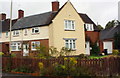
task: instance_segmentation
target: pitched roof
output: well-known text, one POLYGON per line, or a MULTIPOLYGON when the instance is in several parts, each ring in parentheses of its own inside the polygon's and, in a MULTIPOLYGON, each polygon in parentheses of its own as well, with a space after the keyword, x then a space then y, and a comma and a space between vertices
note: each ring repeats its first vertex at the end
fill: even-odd
MULTIPOLYGON (((33 16, 24 17, 20 19, 18 19, 16 23, 12 26, 12 30, 14 30, 28 28, 39 26, 45 26, 50 24, 51 22, 52 24, 52 21, 55 17, 61 10, 63 7, 64 9, 64 7, 67 3, 67 2, 56 12, 51 12, 53 11, 49 12, 46 12, 41 14, 31 15, 33 16)), ((82 19, 85 23, 89 23, 94 24, 94 27, 96 31, 97 29, 97 28, 95 24, 86 14, 78 13, 82 19)))
POLYGON ((95 23, 91 20, 87 14, 85 14, 79 13, 80 16, 84 22, 85 23, 93 24, 94 25, 94 29, 97 31, 99 31, 99 30, 95 23))
POLYGON ((28 28, 38 26, 43 26, 48 25, 52 22, 51 21, 54 17, 56 13, 57 12, 47 12, 45 13, 39 14, 26 17, 24 17, 20 19, 13 25, 12 29, 15 29, 13 30, 17 29, 28 28))
MULTIPOLYGON (((10 19, 6 19, 4 20, 0 20, 0 31, 4 32, 9 31, 10 27, 10 19)), ((13 21, 12 19, 12 25, 14 25, 14 24, 17 20, 18 19, 14 19, 13 21)))
POLYGON ((110 39, 114 38, 114 35, 117 31, 117 33, 120 32, 120 25, 118 25, 118 26, 107 29, 101 31, 100 34, 100 40, 110 39))

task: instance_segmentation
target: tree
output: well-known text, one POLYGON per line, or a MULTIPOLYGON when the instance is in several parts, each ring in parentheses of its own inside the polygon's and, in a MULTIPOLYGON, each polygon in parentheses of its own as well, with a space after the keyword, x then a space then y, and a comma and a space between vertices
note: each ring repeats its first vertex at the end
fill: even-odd
MULTIPOLYGON (((110 21, 106 24, 105 29, 111 28, 111 27, 115 26, 115 21, 117 20, 113 20, 111 21, 110 21)), ((118 19, 117 22, 119 23, 118 19)))
POLYGON ((99 55, 100 51, 100 49, 98 45, 97 47, 97 42, 91 45, 92 49, 91 51, 91 55, 99 55))
POLYGON ((115 33, 114 38, 114 49, 120 49, 120 31, 119 33, 115 33))
POLYGON ((97 26, 99 30, 103 30, 104 29, 101 25, 97 25, 97 26))
POLYGON ((44 58, 49 58, 50 54, 49 56, 49 49, 42 45, 36 47, 37 51, 37 57, 44 58))

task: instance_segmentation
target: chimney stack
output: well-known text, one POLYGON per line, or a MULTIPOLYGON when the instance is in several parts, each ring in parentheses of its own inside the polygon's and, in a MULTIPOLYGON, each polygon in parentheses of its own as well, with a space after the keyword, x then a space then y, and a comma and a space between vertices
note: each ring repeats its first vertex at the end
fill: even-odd
POLYGON ((18 10, 18 19, 22 18, 23 16, 24 18, 24 11, 22 10, 18 10))
POLYGON ((3 13, 1 14, 0 15, 0 20, 5 20, 6 19, 6 15, 7 14, 3 13))
POLYGON ((57 1, 53 1, 52 4, 52 11, 58 11, 59 9, 59 2, 57 1))

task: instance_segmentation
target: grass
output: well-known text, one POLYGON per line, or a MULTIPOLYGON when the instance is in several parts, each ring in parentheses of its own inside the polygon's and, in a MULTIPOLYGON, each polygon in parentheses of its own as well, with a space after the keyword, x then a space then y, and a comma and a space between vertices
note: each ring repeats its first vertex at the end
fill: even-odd
POLYGON ((98 59, 106 57, 108 57, 108 55, 104 55, 106 56, 89 56, 89 59, 98 59))

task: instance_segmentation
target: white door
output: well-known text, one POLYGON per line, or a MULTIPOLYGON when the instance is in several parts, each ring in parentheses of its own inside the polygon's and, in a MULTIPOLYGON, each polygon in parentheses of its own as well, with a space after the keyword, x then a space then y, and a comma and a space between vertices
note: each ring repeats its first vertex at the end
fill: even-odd
POLYGON ((23 56, 29 56, 29 44, 23 44, 23 56))
POLYGON ((86 45, 86 54, 89 55, 90 55, 90 42, 87 41, 85 47, 86 45))
POLYGON ((106 49, 107 49, 109 55, 110 53, 111 55, 113 48, 113 46, 112 41, 105 41, 107 42, 103 42, 103 48, 106 49))

